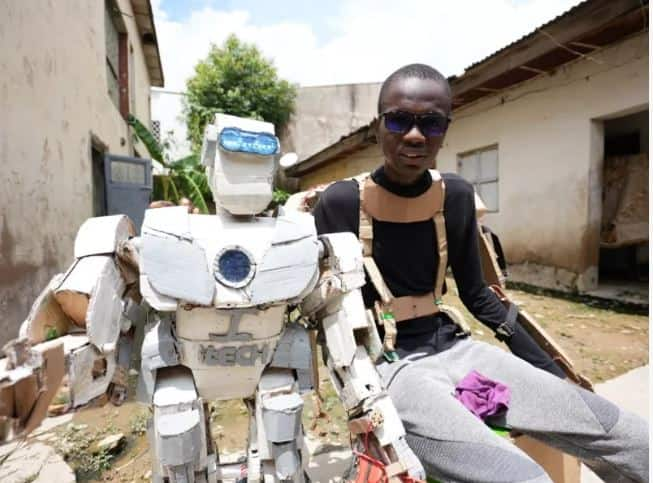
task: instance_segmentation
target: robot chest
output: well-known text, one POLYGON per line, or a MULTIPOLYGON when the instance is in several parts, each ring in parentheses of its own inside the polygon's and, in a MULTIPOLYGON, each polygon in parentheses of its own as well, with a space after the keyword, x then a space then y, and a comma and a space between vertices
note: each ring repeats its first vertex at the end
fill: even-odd
POLYGON ((153 306, 161 310, 175 310, 178 303, 223 308, 245 307, 286 301, 298 297, 312 288, 318 274, 318 242, 313 230, 295 230, 289 229, 274 219, 259 220, 251 223, 224 222, 215 216, 195 216, 190 218, 189 233, 184 237, 175 237, 168 234, 144 230, 141 263, 141 287, 143 295, 151 305, 150 298, 155 302, 162 298, 167 308, 153 306))

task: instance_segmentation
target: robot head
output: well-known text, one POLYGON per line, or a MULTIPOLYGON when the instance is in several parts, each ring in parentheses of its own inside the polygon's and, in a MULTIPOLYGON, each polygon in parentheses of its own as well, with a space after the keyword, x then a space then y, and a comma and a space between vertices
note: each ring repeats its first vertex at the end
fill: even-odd
POLYGON ((208 179, 216 204, 235 215, 254 215, 262 212, 272 200, 272 188, 274 160, 279 151, 279 142, 274 133, 274 124, 223 114, 217 114, 214 123, 206 126, 201 154, 201 162, 206 168, 208 179))

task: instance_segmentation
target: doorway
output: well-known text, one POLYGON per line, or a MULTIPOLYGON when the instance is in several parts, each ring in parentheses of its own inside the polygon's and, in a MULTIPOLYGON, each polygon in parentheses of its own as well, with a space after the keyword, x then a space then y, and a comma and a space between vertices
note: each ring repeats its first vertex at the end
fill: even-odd
POLYGON ((599 265, 599 290, 617 292, 620 298, 636 300, 648 298, 648 162, 648 126, 649 110, 643 110, 635 113, 604 121, 604 154, 602 192, 602 208, 599 265))

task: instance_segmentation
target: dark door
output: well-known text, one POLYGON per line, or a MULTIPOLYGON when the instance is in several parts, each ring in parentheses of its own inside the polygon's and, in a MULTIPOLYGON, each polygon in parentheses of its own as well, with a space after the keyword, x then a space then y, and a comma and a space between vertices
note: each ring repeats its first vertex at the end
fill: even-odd
POLYGON ((148 206, 152 189, 152 165, 150 159, 111 155, 105 155, 105 167, 107 214, 126 214, 133 222, 137 231, 140 232, 145 210, 148 206))

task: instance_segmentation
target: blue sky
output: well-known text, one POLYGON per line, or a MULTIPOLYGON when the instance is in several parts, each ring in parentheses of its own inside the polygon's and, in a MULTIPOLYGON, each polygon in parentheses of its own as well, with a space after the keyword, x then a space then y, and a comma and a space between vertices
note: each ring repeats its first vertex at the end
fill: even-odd
POLYGON ((206 56, 212 43, 221 45, 230 33, 256 45, 276 66, 280 76, 301 85, 337 84, 380 81, 397 68, 410 62, 423 62, 434 66, 447 75, 459 75, 468 66, 528 33, 577 4, 577 0, 278 0, 152 0, 167 89, 182 91, 197 62, 206 56))

